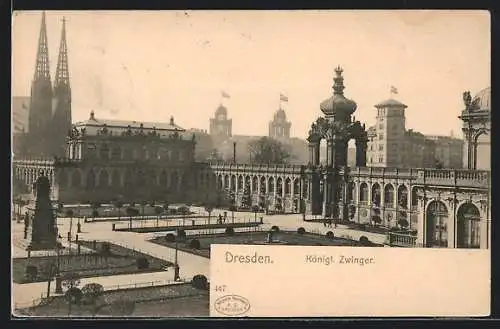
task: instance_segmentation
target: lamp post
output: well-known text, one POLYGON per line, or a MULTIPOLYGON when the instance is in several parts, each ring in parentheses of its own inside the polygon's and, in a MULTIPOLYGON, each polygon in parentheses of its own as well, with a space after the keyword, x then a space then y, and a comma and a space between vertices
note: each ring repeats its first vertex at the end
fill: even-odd
POLYGON ((56 280, 56 284, 55 293, 60 294, 62 294, 63 293, 62 288, 62 279, 60 273, 60 246, 58 243, 56 247, 57 253, 57 260, 56 274, 55 278, 56 280))
POLYGON ((175 247, 174 266, 174 281, 178 281, 179 279, 179 274, 178 255, 178 246, 179 230, 177 230, 177 233, 175 241, 175 247))

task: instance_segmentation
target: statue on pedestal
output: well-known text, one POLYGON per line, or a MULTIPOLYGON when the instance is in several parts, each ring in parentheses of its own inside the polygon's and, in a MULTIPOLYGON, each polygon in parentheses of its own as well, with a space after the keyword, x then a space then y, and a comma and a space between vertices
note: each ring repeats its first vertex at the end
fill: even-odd
POLYGON ((34 212, 29 221, 26 233, 29 250, 45 250, 54 249, 58 246, 57 235, 56 219, 50 197, 50 182, 46 176, 40 176, 34 185, 35 203, 33 209, 34 212))

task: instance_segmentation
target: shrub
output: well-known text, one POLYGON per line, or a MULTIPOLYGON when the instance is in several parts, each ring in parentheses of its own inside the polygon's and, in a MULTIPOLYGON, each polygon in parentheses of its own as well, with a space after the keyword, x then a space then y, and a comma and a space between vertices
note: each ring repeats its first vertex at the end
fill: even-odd
POLYGON ((361 236, 359 240, 360 245, 363 246, 369 246, 370 244, 370 243, 369 239, 365 236, 361 236))
POLYGON ((75 287, 72 287, 68 289, 65 294, 65 297, 68 302, 72 304, 80 304, 82 299, 82 292, 79 288, 75 287))
POLYGON ((208 281, 206 276, 198 274, 199 275, 195 275, 192 280, 191 283, 194 288, 202 290, 206 290, 208 287, 208 281))
POLYGON ((227 227, 225 230, 225 234, 230 235, 234 235, 235 233, 234 228, 232 227, 227 227))
POLYGON ((115 316, 119 316, 119 315, 123 316, 130 315, 134 312, 135 308, 135 304, 134 301, 125 299, 119 299, 104 307, 99 311, 99 314, 115 316))
POLYGON ((101 244, 100 253, 104 255, 108 255, 111 254, 111 247, 110 243, 106 242, 104 242, 101 244))
POLYGON ((376 215, 372 217, 373 222, 376 224, 381 224, 382 222, 382 220, 380 216, 376 215))
POLYGON ((96 303, 98 298, 103 294, 104 290, 103 286, 101 284, 95 283, 89 283, 84 286, 81 290, 83 297, 82 302, 85 304, 94 304, 96 303))
POLYGON ((326 238, 331 240, 334 239, 334 233, 332 231, 328 231, 326 234, 326 238))
POLYGON ((366 224, 360 224, 359 227, 359 229, 365 231, 366 229, 366 224))
POLYGON ((398 224, 401 228, 405 229, 408 228, 409 224, 407 219, 403 218, 401 218, 398 220, 398 224))
POLYGON ((94 218, 99 217, 99 212, 97 210, 93 210, 92 213, 92 217, 94 218))
POLYGON ((279 230, 280 230, 278 226, 272 226, 271 229, 271 231, 279 232, 279 230))
POLYGON ((32 265, 27 265, 25 269, 25 275, 26 279, 30 281, 34 281, 37 279, 38 273, 38 269, 36 266, 32 265))
POLYGON ((301 227, 297 229, 297 233, 302 235, 303 234, 307 233, 306 232, 306 230, 302 227, 301 227))
POLYGON ((148 269, 149 267, 149 262, 147 258, 143 257, 140 257, 136 259, 136 264, 138 269, 148 269))
POLYGON ((177 237, 180 239, 185 239, 186 237, 186 232, 183 230, 178 230, 177 233, 177 237))
POLYGON ((169 242, 174 242, 176 237, 175 236, 174 234, 170 233, 168 233, 165 237, 166 241, 169 242))
POLYGON ((200 241, 197 239, 192 239, 189 243, 189 247, 196 250, 199 250, 201 247, 200 241))

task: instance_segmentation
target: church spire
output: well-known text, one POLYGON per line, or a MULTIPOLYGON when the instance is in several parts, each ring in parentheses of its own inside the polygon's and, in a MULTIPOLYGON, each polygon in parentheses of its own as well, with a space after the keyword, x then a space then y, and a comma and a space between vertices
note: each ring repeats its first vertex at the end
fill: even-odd
POLYGON ((55 77, 54 88, 56 89, 62 86, 69 87, 70 84, 69 79, 68 58, 67 53, 66 30, 66 20, 63 16, 62 24, 62 28, 60 44, 58 59, 55 77))
POLYGON ((43 12, 39 37, 37 54, 36 61, 36 65, 34 77, 34 81, 45 80, 50 82, 49 56, 48 51, 47 31, 46 26, 46 19, 45 12, 43 12))

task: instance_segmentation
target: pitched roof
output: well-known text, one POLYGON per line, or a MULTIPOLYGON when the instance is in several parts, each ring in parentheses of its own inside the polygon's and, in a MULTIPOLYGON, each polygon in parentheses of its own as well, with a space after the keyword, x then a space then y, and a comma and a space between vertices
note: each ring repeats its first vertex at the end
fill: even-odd
POLYGON ((13 96, 12 101, 12 115, 13 131, 14 133, 19 132, 28 132, 29 118, 30 96, 13 96))

